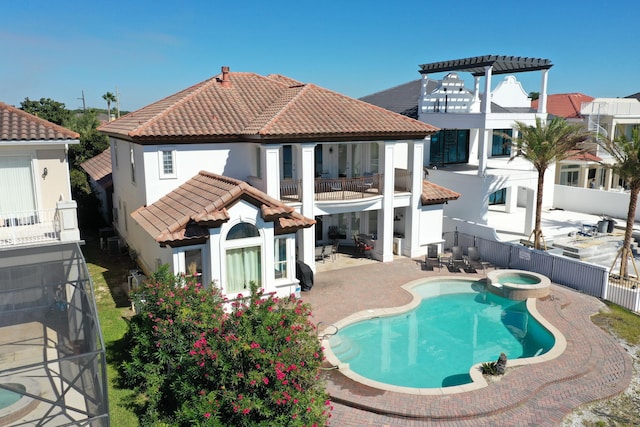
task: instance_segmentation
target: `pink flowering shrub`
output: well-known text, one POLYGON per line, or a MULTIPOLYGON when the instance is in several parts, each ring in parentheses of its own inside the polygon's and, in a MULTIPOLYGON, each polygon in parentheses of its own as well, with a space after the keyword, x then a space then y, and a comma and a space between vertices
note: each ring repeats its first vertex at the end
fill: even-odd
POLYGON ((319 375, 322 358, 322 349, 309 320, 310 307, 293 296, 281 299, 265 295, 253 286, 250 296, 229 302, 223 299, 216 286, 205 287, 182 277, 173 277, 161 268, 145 285, 139 297, 140 313, 132 318, 127 336, 131 358, 122 364, 120 372, 123 383, 138 392, 136 403, 142 425, 215 426, 322 426, 327 424, 331 407, 319 375))

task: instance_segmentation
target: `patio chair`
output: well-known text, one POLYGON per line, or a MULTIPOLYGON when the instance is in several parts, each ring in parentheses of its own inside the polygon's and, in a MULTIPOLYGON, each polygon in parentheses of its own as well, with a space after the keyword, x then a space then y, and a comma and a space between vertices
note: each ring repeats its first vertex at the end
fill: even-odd
POLYGON ((331 252, 331 257, 333 263, 337 258, 338 254, 339 242, 337 241, 332 245, 331 252))
POLYGON ((325 262, 325 257, 327 256, 326 251, 326 246, 324 245, 322 246, 317 246, 315 249, 315 259, 316 261, 320 259, 324 264, 325 262))
POLYGON ((453 267, 464 268, 466 267, 466 263, 463 255, 463 251, 461 246, 453 246, 451 249, 451 258, 450 263, 453 267))
POLYGON ((442 265, 438 253, 438 249, 437 245, 428 245, 428 251, 426 257, 425 255, 424 268, 426 270, 432 270, 437 266, 441 272, 442 265))
POLYGON ((467 252, 467 264, 475 269, 482 269, 484 273, 488 267, 491 266, 491 263, 487 261, 481 259, 478 247, 470 246, 467 252))

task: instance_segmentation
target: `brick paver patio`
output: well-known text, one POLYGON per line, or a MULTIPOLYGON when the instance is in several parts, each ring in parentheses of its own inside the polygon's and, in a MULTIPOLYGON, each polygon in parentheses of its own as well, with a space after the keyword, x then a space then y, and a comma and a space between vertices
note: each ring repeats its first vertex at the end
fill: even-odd
MULTIPOLYGON (((631 358, 615 340, 592 323, 590 317, 604 306, 600 301, 563 287, 552 285, 551 296, 537 302, 538 312, 564 334, 568 344, 565 352, 555 360, 537 364, 512 368, 499 380, 480 390, 439 396, 414 395, 381 390, 360 384, 335 371, 326 371, 327 386, 334 407, 330 425, 344 427, 357 426, 557 426, 575 408, 585 403, 610 397, 624 391, 631 381, 633 370, 631 358)), ((404 284, 423 277, 456 275, 482 278, 483 274, 450 273, 446 268, 441 271, 423 271, 418 261, 399 257, 391 263, 381 263, 362 260, 360 265, 350 260, 351 267, 318 272, 315 277, 315 284, 311 291, 303 293, 302 298, 313 306, 314 322, 333 323, 353 313, 363 310, 404 305, 411 301, 411 295, 400 287, 404 284)))

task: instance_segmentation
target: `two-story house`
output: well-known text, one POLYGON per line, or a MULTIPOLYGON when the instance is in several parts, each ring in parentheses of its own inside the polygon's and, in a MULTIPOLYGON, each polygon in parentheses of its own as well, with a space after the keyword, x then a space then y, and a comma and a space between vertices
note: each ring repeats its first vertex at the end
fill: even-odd
POLYGON ((51 425, 74 424, 108 425, 108 411, 105 355, 87 267, 80 246, 81 242, 76 212, 76 202, 71 198, 70 176, 67 154, 68 146, 79 143, 79 134, 0 102, 0 390, 13 383, 12 393, 17 393, 15 404, 0 409, 0 425, 37 425, 45 421, 51 425))
POLYGON ((365 234, 374 241, 373 257, 382 261, 392 261, 395 251, 406 256, 424 256, 428 244, 441 241, 442 205, 460 195, 423 180, 424 138, 438 130, 432 126, 311 84, 305 84, 280 75, 263 76, 244 72, 231 72, 224 66, 220 74, 98 128, 110 137, 114 192, 114 224, 120 236, 137 255, 142 269, 152 271, 162 264, 170 264, 174 272, 201 275, 203 283, 216 282, 227 295, 244 291, 252 279, 268 291, 288 295, 296 285, 294 265, 297 258, 315 269, 315 245, 334 241, 353 245, 353 236, 365 234))

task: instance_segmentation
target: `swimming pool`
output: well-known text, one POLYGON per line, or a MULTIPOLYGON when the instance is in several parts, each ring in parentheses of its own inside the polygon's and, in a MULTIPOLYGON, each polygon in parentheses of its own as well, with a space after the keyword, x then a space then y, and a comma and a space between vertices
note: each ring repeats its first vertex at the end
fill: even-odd
MULTIPOLYGON (((20 393, 2 388, 0 388, 0 409, 3 409, 9 407, 17 402, 23 395, 20 393)), ((6 386, 16 390, 21 390, 22 392, 26 391, 26 388, 20 384, 6 384, 6 386)))
POLYGON ((478 281, 442 278, 415 281, 404 287, 414 293, 414 301, 407 306, 397 309, 370 310, 338 322, 339 332, 326 340, 327 358, 338 366, 340 371, 358 381, 380 388, 416 393, 417 389, 450 389, 454 392, 486 385, 477 366, 483 362, 495 361, 503 351, 512 367, 515 359, 544 358, 558 341, 556 331, 549 325, 541 323, 534 304, 524 301, 512 301, 486 291, 484 284, 478 281))

